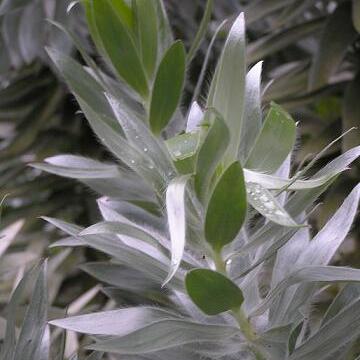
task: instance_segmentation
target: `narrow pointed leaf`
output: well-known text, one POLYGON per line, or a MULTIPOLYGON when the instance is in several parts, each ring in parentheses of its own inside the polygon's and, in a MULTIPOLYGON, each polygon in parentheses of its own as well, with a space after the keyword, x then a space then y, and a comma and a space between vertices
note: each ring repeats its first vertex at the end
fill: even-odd
POLYGON ((187 273, 185 280, 185 284, 187 292, 194 303, 207 315, 215 315, 232 309, 236 309, 240 307, 243 301, 243 296, 241 291, 235 283, 220 273, 206 269, 194 269, 187 273))
MULTIPOLYGON (((210 183, 216 169, 223 157, 229 143, 230 136, 229 131, 223 119, 216 115, 203 143, 200 148, 197 158, 195 182, 195 188, 201 200, 204 200, 206 194, 208 194, 210 183)), ((212 117, 209 113, 208 117, 212 117)))
POLYGON ((41 268, 34 287, 33 294, 34 294, 32 298, 26 313, 14 354, 14 360, 32 360, 38 356, 42 345, 42 339, 46 328, 47 312, 47 297, 46 274, 46 263, 41 268))
POLYGON ((148 85, 144 69, 134 42, 128 30, 119 17, 110 2, 106 0, 98 0, 93 2, 93 12, 95 21, 100 39, 109 59, 120 76, 123 79, 135 90, 145 98, 148 94, 148 85))
POLYGON ((289 360, 323 360, 328 359, 330 354, 341 348, 344 345, 359 337, 360 331, 360 300, 357 300, 333 318, 323 327, 317 332, 311 336, 302 344, 297 348, 294 351, 289 358, 289 360))
POLYGON ((202 120, 203 120, 203 112, 201 108, 198 103, 195 100, 191 106, 191 107, 188 115, 186 129, 186 133, 198 131, 202 120))
POLYGON ((222 175, 216 185, 212 194, 207 208, 205 220, 205 235, 206 239, 216 251, 220 251, 222 247, 234 240, 241 228, 245 219, 247 207, 246 198, 246 193, 243 172, 240 163, 236 162, 228 167, 222 175))
POLYGON ((197 323, 185 320, 168 319, 151 324, 128 335, 121 338, 113 338, 108 340, 100 341, 88 347, 91 349, 112 352, 119 354, 149 354, 163 350, 179 347, 184 345, 205 342, 218 342, 224 339, 235 336, 238 332, 237 328, 229 326, 214 325, 197 323))
POLYGON ((324 265, 328 264, 349 232, 357 212, 360 196, 360 183, 347 197, 341 206, 333 216, 304 250, 298 260, 296 264, 300 265, 304 264, 319 265, 324 265))
POLYGON ((149 121, 151 129, 155 134, 159 134, 167 125, 178 107, 183 87, 185 76, 185 49, 183 43, 180 41, 176 41, 168 50, 165 54, 161 62, 157 71, 153 87, 151 98, 149 121))
POLYGON ((136 0, 134 3, 135 5, 137 34, 138 38, 140 55, 145 69, 150 79, 152 78, 156 64, 158 51, 157 24, 157 17, 155 0, 136 0))
POLYGON ((262 313, 274 302, 275 298, 285 291, 291 286, 300 283, 325 283, 348 282, 360 282, 360 270, 351 268, 331 266, 306 266, 298 270, 292 272, 276 285, 268 294, 262 302, 251 315, 259 315, 262 313))
POLYGON ((107 94, 108 101, 127 139, 132 146, 142 153, 144 158, 148 158, 148 161, 153 163, 163 177, 169 179, 173 177, 175 173, 176 173, 167 150, 162 141, 156 138, 144 122, 134 114, 125 112, 121 103, 111 95, 107 94))
POLYGON ((147 325, 165 318, 175 317, 171 312, 153 307, 139 306, 115 310, 94 313, 69 317, 67 318, 50 321, 50 324, 68 330, 94 335, 111 335, 124 336, 141 328, 147 325))
POLYGON ((185 203, 186 199, 186 186, 190 176, 182 176, 182 177, 174 179, 169 185, 166 192, 166 206, 168 223, 171 243, 171 264, 169 273, 167 277, 164 281, 163 286, 169 282, 175 274, 179 267, 184 253, 186 238, 186 207, 185 203))
POLYGON ((93 225, 81 231, 79 235, 82 236, 88 235, 107 234, 116 234, 135 238, 157 248, 160 247, 157 239, 156 239, 150 234, 146 232, 140 228, 134 226, 126 223, 109 221, 105 221, 93 225))
POLYGON ((261 129, 262 121, 261 98, 261 82, 262 62, 259 62, 251 68, 246 77, 245 94, 245 105, 240 144, 239 151, 239 160, 244 161, 249 155, 249 153, 253 146, 261 129))
POLYGON ((244 107, 245 81, 246 66, 245 61, 245 24, 244 15, 243 13, 238 16, 231 29, 225 44, 224 49, 215 73, 212 83, 213 95, 208 98, 208 107, 212 107, 219 111, 228 127, 231 135, 230 145, 227 151, 226 159, 227 165, 237 159, 238 151, 241 135, 242 122, 244 107))

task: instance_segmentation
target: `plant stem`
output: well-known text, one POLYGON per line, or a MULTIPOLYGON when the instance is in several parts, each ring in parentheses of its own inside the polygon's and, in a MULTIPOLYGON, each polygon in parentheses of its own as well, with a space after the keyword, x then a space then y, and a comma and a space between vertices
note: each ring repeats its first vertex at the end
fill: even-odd
MULTIPOLYGON (((233 309, 231 312, 232 316, 236 319, 240 329, 248 342, 251 350, 255 355, 257 360, 266 360, 266 358, 257 347, 254 342, 257 338, 256 332, 254 330, 250 322, 247 318, 240 306, 238 309, 233 309)), ((227 275, 226 265, 221 256, 221 252, 217 251, 214 251, 213 258, 215 265, 217 271, 225 275, 227 275)))

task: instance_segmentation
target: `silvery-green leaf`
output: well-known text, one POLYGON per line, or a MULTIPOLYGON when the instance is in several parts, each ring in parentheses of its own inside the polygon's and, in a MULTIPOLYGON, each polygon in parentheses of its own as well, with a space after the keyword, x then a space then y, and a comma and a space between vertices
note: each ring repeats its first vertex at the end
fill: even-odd
POLYGON ((175 170, 166 148, 161 141, 156 138, 142 120, 135 116, 124 111, 120 102, 111 95, 107 94, 108 101, 127 139, 132 146, 142 153, 145 158, 149 157, 153 164, 157 167, 164 178, 167 179, 174 177, 175 170))
POLYGON ((161 248, 159 241, 150 234, 138 227, 134 226, 129 223, 117 222, 108 221, 104 221, 93 225, 83 230, 78 234, 81 236, 89 235, 106 234, 115 234, 122 235, 135 238, 156 248, 161 248))
POLYGON ((175 274, 179 267, 183 257, 186 241, 186 187, 190 176, 183 176, 174 179, 169 185, 166 191, 166 208, 171 245, 171 264, 168 276, 164 281, 163 286, 169 282, 175 274))
POLYGON ((173 318, 176 316, 171 312, 153 307, 143 307, 139 306, 115 310, 94 313, 69 317, 62 319, 52 320, 49 324, 69 330, 94 335, 111 335, 124 336, 152 323, 169 318, 173 318))
POLYGON ((46 328, 47 312, 47 297, 46 274, 46 263, 41 266, 39 274, 36 279, 31 300, 24 319, 15 350, 14 356, 14 360, 32 360, 39 356, 39 352, 41 349, 43 336, 46 328))
POLYGON ((330 162, 309 179, 305 180, 300 179, 293 182, 290 180, 271 175, 265 174, 244 168, 244 174, 246 182, 252 182, 257 183, 270 190, 279 190, 286 187, 290 190, 302 190, 311 189, 322 186, 328 182, 337 175, 348 169, 348 166, 360 156, 360 146, 348 150, 346 153, 339 156, 330 162))
POLYGON ((155 0, 155 4, 158 18, 158 45, 159 57, 162 58, 166 50, 170 47, 173 42, 173 36, 172 31, 166 11, 165 6, 163 0, 155 0))
POLYGON ((100 341, 88 347, 94 350, 106 351, 121 354, 145 354, 189 344, 207 341, 212 342, 217 342, 239 334, 239 330, 235 327, 206 324, 202 324, 184 320, 180 320, 168 319, 151 324, 120 338, 116 337, 108 340, 100 341))
POLYGON ((188 115, 186 129, 186 133, 198 131, 201 123, 203 119, 203 112, 201 108, 198 103, 195 100, 192 104, 188 115))
POLYGON ((161 288, 159 283, 154 281, 150 278, 139 271, 115 264, 107 262, 97 262, 93 263, 86 263, 79 268, 93 277, 102 282, 109 284, 119 290, 131 293, 142 299, 141 301, 149 300, 152 303, 161 304, 169 307, 168 293, 161 288))
MULTIPOLYGON (((196 164, 195 189, 200 199, 206 202, 206 197, 210 190, 210 184, 216 169, 223 159, 227 148, 228 148, 230 137, 229 130, 224 121, 221 117, 215 115, 211 126, 198 152, 196 164)), ((209 112, 207 116, 211 117, 212 116, 209 112)))
POLYGON ((212 107, 219 111, 223 118, 231 134, 230 143, 225 157, 227 165, 237 159, 238 151, 240 142, 244 107, 245 83, 246 70, 245 59, 245 24, 244 15, 242 12, 237 18, 233 24, 227 39, 211 86, 213 90, 213 95, 209 97, 207 107, 212 107))
POLYGON ((160 194, 163 187, 165 180, 157 170, 152 160, 144 156, 142 152, 139 151, 132 146, 102 118, 96 113, 95 113, 91 107, 80 99, 77 100, 86 114, 87 118, 93 129, 100 139, 114 155, 121 159, 124 163, 140 175, 151 185, 156 188, 160 194))
POLYGON ((17 252, 13 252, 3 255, 0 262, 0 277, 11 274, 16 274, 20 268, 29 264, 37 258, 37 254, 33 252, 29 251, 19 251, 17 252))
POLYGON ((285 160, 294 147, 296 136, 296 126, 294 121, 286 111, 276 104, 272 103, 261 130, 254 144, 246 161, 245 166, 246 168, 258 170, 261 172, 272 173, 276 171, 285 160))
POLYGON ((262 62, 259 62, 250 69, 246 76, 245 95, 245 105, 241 135, 239 151, 239 158, 242 162, 247 158, 251 149, 254 145, 256 139, 261 129, 262 121, 261 98, 261 82, 262 62))
POLYGON ((293 219, 279 202, 272 194, 270 191, 263 187, 259 184, 253 183, 247 183, 246 186, 247 195, 249 203, 261 214, 268 219, 280 225, 292 227, 296 227, 301 226, 293 219))
POLYGON ((291 330, 291 324, 286 326, 272 328, 260 334, 258 339, 255 343, 259 345, 263 350, 263 352, 267 354, 271 359, 285 359, 287 350, 287 341, 289 334, 291 330))
POLYGON ((351 304, 329 321, 317 332, 308 338, 305 342, 295 349, 289 358, 289 360, 323 360, 327 359, 329 355, 339 349, 343 345, 357 338, 360 332, 360 299, 351 304))
POLYGON ((42 340, 41 346, 38 349, 38 354, 36 354, 37 358, 40 360, 48 360, 50 356, 50 330, 48 324, 45 328, 44 334, 42 340))
POLYGON ((294 234, 292 234, 290 239, 284 246, 280 248, 276 256, 276 260, 273 268, 272 281, 272 286, 274 286, 280 281, 292 270, 294 265, 297 261, 303 250, 309 245, 310 239, 310 235, 309 228, 301 228, 294 234))
POLYGON ((351 303, 360 299, 360 284, 346 284, 339 292, 327 310, 322 321, 321 326, 323 326, 329 321, 342 311, 345 307, 351 303))
MULTIPOLYGON (((115 258, 118 262, 122 264, 138 270, 150 277, 155 281, 157 281, 161 284, 166 277, 168 272, 169 265, 147 254, 140 250, 126 245, 115 238, 109 238, 97 235, 96 237, 83 236, 84 241, 88 247, 89 246, 103 252, 115 258)), ((182 289, 183 286, 179 272, 172 278, 168 286, 173 286, 177 288, 182 289)))
POLYGON ((314 238, 304 250, 299 257, 296 263, 297 266, 308 265, 324 265, 330 262, 335 253, 347 235, 354 220, 358 207, 360 196, 360 185, 358 185, 347 197, 341 206, 333 216, 314 238))
POLYGON ((266 297, 259 306, 255 309, 251 315, 258 315, 264 312, 272 303, 276 297, 291 286, 300 283, 309 283, 313 282, 318 283, 325 282, 323 283, 344 282, 360 282, 360 270, 351 268, 331 266, 306 266, 298 270, 293 271, 272 289, 270 291, 266 297))
POLYGON ((31 281, 33 277, 38 277, 40 270, 40 265, 28 272, 26 272, 14 291, 10 300, 7 307, 7 320, 5 336, 2 348, 1 346, 0 357, 2 359, 13 359, 16 346, 16 341, 17 337, 16 332, 16 322, 15 315, 19 309, 27 286, 30 280, 31 281))
POLYGON ((309 84, 310 89, 317 89, 327 84, 330 77, 339 65, 345 54, 346 50, 356 38, 358 34, 354 28, 351 19, 351 2, 346 2, 339 5, 333 13, 328 19, 323 30, 318 50, 316 51, 313 63, 310 71, 309 84))
POLYGON ((73 93, 95 109, 100 113, 105 115, 111 118, 112 112, 104 93, 105 89, 89 74, 84 69, 79 63, 57 50, 51 48, 47 48, 47 51, 50 57, 66 81, 73 93))
MULTIPOLYGON (((4 229, 1 230, 0 235, 0 257, 4 254, 7 249, 11 244, 14 240, 24 224, 24 220, 19 220, 4 229)), ((1 203, 0 206, 1 208, 1 203)))
POLYGON ((147 199, 151 201, 155 200, 154 196, 150 187, 136 174, 125 170, 119 166, 102 163, 94 160, 78 156, 70 155, 60 155, 49 158, 45 158, 44 163, 32 163, 31 166, 38 169, 61 176, 77 179, 102 195, 111 196, 119 199, 142 200, 147 199))
POLYGON ((36 163, 32 164, 32 167, 59 175, 79 179, 77 178, 84 179, 88 178, 92 179, 97 178, 112 178, 120 175, 118 166, 107 164, 91 159, 79 156, 63 154, 44 159, 45 163, 36 163))

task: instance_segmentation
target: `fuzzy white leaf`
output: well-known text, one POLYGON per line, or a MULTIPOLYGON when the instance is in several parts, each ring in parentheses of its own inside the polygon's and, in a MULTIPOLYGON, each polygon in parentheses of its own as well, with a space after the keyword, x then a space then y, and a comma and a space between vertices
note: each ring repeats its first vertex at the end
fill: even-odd
POLYGON ((5 228, 5 229, 1 230, 0 235, 0 257, 4 254, 7 249, 11 244, 14 240, 21 229, 24 223, 24 220, 19 220, 14 223, 5 228))
POLYGON ((289 358, 289 360, 323 360, 328 359, 331 354, 336 351, 342 346, 347 343, 350 342, 358 337, 360 333, 360 299, 359 299, 348 306, 328 322, 317 332, 297 348, 294 351, 289 358))
POLYGON ((239 158, 242 162, 247 158, 250 151, 253 146, 258 135, 261 129, 262 123, 261 98, 261 84, 262 62, 259 62, 251 68, 246 77, 245 98, 245 105, 239 151, 239 158))
POLYGON ((330 261, 341 244, 349 232, 357 211, 360 197, 360 183, 350 194, 345 200, 342 205, 328 222, 303 251, 296 262, 295 266, 310 265, 325 265, 330 261))
POLYGON ((169 320, 171 319, 157 322, 144 327, 128 335, 121 338, 116 337, 112 339, 101 341, 90 346, 88 348, 95 350, 106 351, 122 354, 144 354, 181 346, 186 344, 197 343, 206 341, 211 342, 218 342, 239 334, 239 329, 235 327, 206 324, 202 324, 183 320, 169 320))
POLYGON ((226 165, 237 159, 240 142, 242 123, 244 108, 245 80, 246 69, 245 52, 245 22, 244 15, 242 12, 237 18, 233 24, 225 44, 223 52, 219 62, 211 85, 212 89, 209 91, 214 95, 209 97, 208 107, 214 107, 223 117, 231 135, 231 140, 225 158, 226 165))
POLYGON ((143 307, 139 306, 109 311, 100 312, 83 315, 74 316, 62 319, 50 321, 50 324, 56 326, 69 330, 94 335, 111 335, 124 336, 154 322, 168 318, 174 318, 174 314, 165 310, 153 307, 143 307))
POLYGON ((263 301, 251 315, 258 315, 264 312, 279 294, 286 290, 293 285, 300 283, 325 282, 360 282, 360 270, 358 269, 330 266, 307 266, 295 271, 294 271, 272 289, 263 301))
POLYGON ((195 100, 191 106, 187 121, 186 129, 186 133, 193 132, 198 130, 204 115, 202 110, 198 103, 195 100))
POLYGON ((180 265, 184 253, 186 238, 186 208, 185 204, 186 198, 186 186, 190 176, 183 176, 173 180, 169 185, 166 192, 166 205, 167 213, 171 244, 171 264, 169 273, 164 281, 163 286, 169 282, 175 274, 180 265))

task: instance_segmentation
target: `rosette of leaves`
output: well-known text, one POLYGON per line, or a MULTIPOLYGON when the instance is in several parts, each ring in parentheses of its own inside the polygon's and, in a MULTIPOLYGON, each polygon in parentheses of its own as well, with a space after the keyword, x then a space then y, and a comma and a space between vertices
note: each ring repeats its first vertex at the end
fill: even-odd
POLYGON ((160 0, 134 0, 131 7, 126 1, 90 0, 84 2, 91 34, 112 75, 95 65, 83 50, 85 67, 59 51, 48 49, 49 54, 70 87, 91 127, 116 160, 110 164, 68 154, 51 157, 33 167, 84 182, 103 195, 98 202, 103 221, 85 228, 54 218, 45 218, 69 236, 51 246, 89 247, 108 255, 108 260, 83 264, 82 269, 105 284, 104 292, 115 305, 109 310, 55 320, 51 324, 64 329, 90 335, 93 342, 86 348, 107 353, 110 358, 149 359, 287 359, 292 360, 353 359, 357 356, 355 343, 360 334, 359 290, 360 273, 358 269, 329 266, 330 261, 348 233, 356 213, 360 194, 360 187, 356 186, 326 225, 317 234, 311 234, 307 220, 316 200, 360 154, 359 146, 347 151, 309 177, 308 172, 315 161, 296 171, 292 171, 291 160, 297 129, 293 120, 281 106, 272 103, 263 117, 261 103, 261 61, 246 72, 245 29, 244 15, 240 14, 232 24, 215 72, 205 104, 193 103, 186 117, 182 114, 180 106, 187 62, 185 49, 181 41, 172 38, 163 4, 160 0), (328 293, 331 284, 339 293, 324 313, 315 313, 312 306, 328 293))

